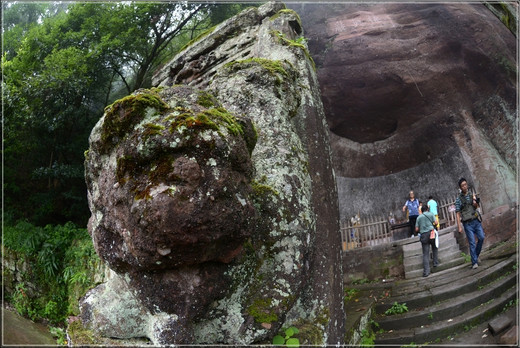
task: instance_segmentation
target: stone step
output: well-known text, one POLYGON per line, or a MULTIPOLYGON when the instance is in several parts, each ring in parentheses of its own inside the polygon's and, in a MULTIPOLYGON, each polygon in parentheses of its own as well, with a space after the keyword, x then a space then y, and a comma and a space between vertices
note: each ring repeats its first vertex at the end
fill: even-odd
POLYGON ((394 302, 403 303, 407 303, 409 310, 433 305, 438 302, 447 300, 457 296, 461 293, 466 293, 474 291, 500 277, 506 273, 512 270, 517 262, 516 254, 504 259, 483 259, 481 267, 473 270, 468 263, 435 273, 431 274, 429 277, 425 278, 407 280, 393 284, 391 296, 383 302, 379 302, 376 306, 376 314, 383 314, 394 302))
POLYGON ((477 290, 470 292, 465 292, 448 300, 429 306, 406 312, 406 313, 395 315, 380 315, 374 320, 379 324, 379 328, 387 331, 392 330, 400 330, 430 325, 438 321, 446 321, 491 300, 499 296, 515 285, 517 280, 517 273, 512 271, 511 272, 483 286, 479 286, 477 290))
MULTIPOLYGON (((459 272, 463 272, 470 267, 469 263, 461 263, 454 265, 450 265, 450 268, 444 267, 447 266, 442 264, 437 268, 433 269, 433 273, 428 278, 418 277, 407 277, 409 278, 395 283, 392 288, 400 292, 412 291, 417 290, 417 284, 419 284, 430 287, 432 283, 440 283, 449 284, 460 279, 460 275, 459 272)), ((497 253, 497 248, 492 249, 484 249, 480 256, 480 260, 486 260, 477 271, 478 272, 482 271, 507 258, 517 253, 510 253, 506 253, 501 256, 498 255, 501 254, 500 249, 497 253)))
MULTIPOLYGON (((412 242, 407 244, 403 245, 403 258, 405 259, 419 255, 422 255, 422 245, 418 237, 414 237, 412 242)), ((448 247, 455 245, 458 246, 456 238, 454 237, 452 233, 439 234, 439 250, 443 248, 448 247)))
POLYGON ((447 320, 435 322, 429 325, 422 325, 414 328, 400 329, 377 334, 375 341, 375 345, 389 344, 395 345, 413 344, 421 344, 438 340, 462 331, 466 328, 479 324, 491 318, 502 311, 506 304, 518 296, 517 286, 513 286, 495 299, 482 304, 447 320))
MULTIPOLYGON (((434 263, 430 262, 430 266, 431 274, 438 272, 443 270, 450 269, 456 266, 463 265, 465 262, 465 260, 460 254, 458 258, 452 258, 451 260, 445 261, 439 257, 440 264, 434 269, 433 264, 434 263)), ((405 275, 406 279, 410 279, 422 277, 423 272, 423 268, 422 263, 419 265, 417 265, 416 269, 413 269, 407 272, 405 270, 405 275)))
MULTIPOLYGON (((440 262, 446 262, 453 259, 461 257, 461 251, 456 244, 449 247, 439 248, 438 253, 438 258, 440 262)), ((403 264, 405 269, 405 275, 406 271, 415 269, 420 268, 422 269, 422 251, 421 254, 411 257, 409 257, 403 260, 403 264)), ((430 258, 432 258, 432 253, 430 250, 430 258)))

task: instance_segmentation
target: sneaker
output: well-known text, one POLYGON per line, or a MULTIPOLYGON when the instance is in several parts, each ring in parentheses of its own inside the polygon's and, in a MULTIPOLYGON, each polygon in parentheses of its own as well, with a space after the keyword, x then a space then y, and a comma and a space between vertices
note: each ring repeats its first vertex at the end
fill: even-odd
POLYGON ((475 263, 472 267, 472 269, 474 269, 478 268, 478 263, 475 263))

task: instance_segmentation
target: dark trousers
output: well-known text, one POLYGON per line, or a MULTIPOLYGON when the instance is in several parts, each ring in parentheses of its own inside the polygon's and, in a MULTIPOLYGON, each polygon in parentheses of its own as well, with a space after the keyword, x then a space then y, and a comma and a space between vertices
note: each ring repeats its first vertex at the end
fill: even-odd
POLYGON ((418 215, 411 215, 409 216, 410 230, 410 236, 418 235, 415 233, 415 229, 416 221, 418 217, 418 215))
POLYGON ((429 265, 430 257, 430 245, 432 249, 433 259, 433 265, 435 268, 438 264, 438 249, 435 245, 435 239, 430 239, 430 232, 422 233, 421 232, 420 239, 422 245, 423 261, 423 276, 428 276, 430 273, 430 263, 429 265))

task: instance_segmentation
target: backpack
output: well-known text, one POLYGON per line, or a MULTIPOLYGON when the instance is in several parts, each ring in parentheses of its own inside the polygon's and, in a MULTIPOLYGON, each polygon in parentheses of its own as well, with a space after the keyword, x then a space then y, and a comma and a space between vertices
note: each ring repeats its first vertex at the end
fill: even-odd
POLYGON ((476 217, 477 217, 477 212, 475 208, 472 204, 468 203, 465 196, 461 193, 459 197, 459 198, 461 202, 461 213, 462 221, 464 222, 472 219, 476 217))

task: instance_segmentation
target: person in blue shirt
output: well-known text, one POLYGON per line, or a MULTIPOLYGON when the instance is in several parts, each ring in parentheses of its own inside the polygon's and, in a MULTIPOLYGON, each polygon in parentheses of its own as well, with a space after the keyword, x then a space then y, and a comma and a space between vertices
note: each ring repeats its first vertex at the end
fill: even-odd
POLYGON ((417 218, 419 215, 419 201, 416 197, 415 199, 414 191, 410 191, 409 196, 409 198, 405 203, 402 209, 403 213, 404 212, 408 209, 408 217, 410 225, 410 237, 412 237, 417 234, 415 234, 415 226, 417 218))
POLYGON ((435 238, 432 239, 431 236, 432 230, 434 230, 434 226, 433 226, 435 219, 434 215, 428 211, 428 204, 424 204, 421 208, 422 214, 417 218, 416 222, 415 229, 420 235, 420 240, 422 245, 423 261, 423 277, 429 276, 430 272, 429 258, 430 250, 430 244, 432 248, 433 260, 433 266, 436 267, 438 266, 438 249, 435 244, 435 238))
POLYGON ((429 199, 427 203, 429 210, 435 217, 435 224, 434 224, 437 230, 441 229, 440 228, 439 220, 438 215, 438 205, 436 201, 434 200, 432 196, 429 196, 429 199))

